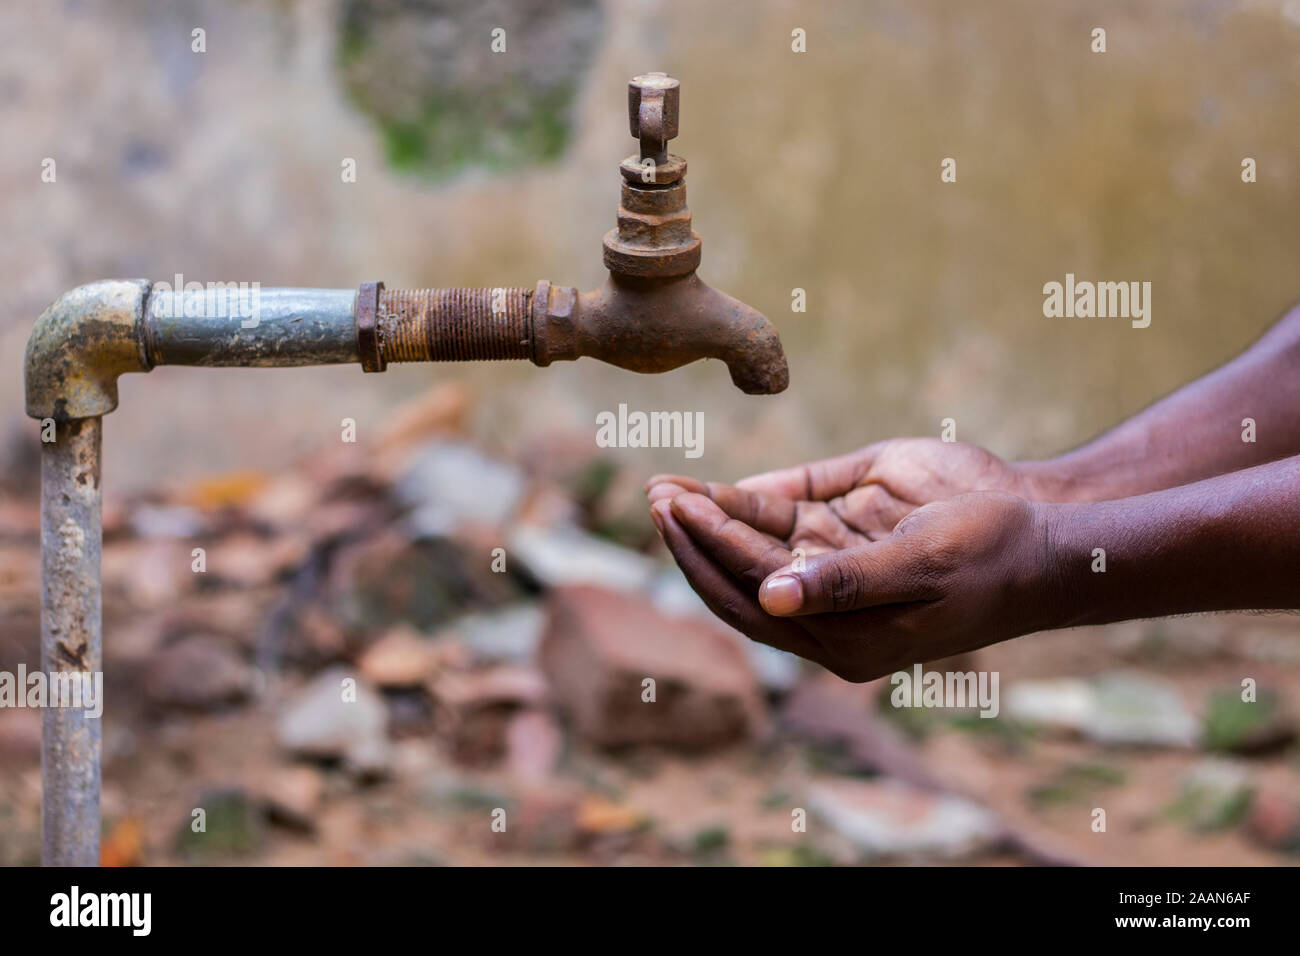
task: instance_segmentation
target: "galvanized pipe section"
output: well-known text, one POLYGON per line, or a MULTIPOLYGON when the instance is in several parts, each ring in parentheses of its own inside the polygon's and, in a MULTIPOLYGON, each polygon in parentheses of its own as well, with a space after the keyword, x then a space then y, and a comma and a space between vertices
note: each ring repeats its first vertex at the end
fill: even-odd
POLYGON ((189 291, 151 290, 145 305, 145 347, 150 365, 183 365, 213 367, 278 367, 357 363, 359 358, 354 320, 357 289, 264 288, 231 285, 225 288, 217 286, 189 291))
MULTIPOLYGON (((102 672, 100 559, 101 555, 101 487, 100 478, 102 418, 94 417, 55 425, 55 441, 42 446, 42 499, 41 522, 42 564, 41 663, 45 675, 81 672, 88 679, 102 672)), ((58 706, 52 679, 51 696, 43 712, 42 745, 42 861, 47 866, 98 866, 100 834, 101 720, 77 706, 58 706)))

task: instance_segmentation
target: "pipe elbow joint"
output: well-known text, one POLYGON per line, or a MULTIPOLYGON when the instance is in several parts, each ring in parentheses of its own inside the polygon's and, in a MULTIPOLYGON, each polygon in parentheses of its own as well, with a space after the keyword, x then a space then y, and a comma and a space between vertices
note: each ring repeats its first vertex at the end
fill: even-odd
POLYGON ((146 348, 145 309, 150 286, 149 280, 106 280, 77 287, 63 294, 39 316, 26 345, 24 369, 26 413, 31 417, 64 423, 103 415, 116 409, 118 402, 117 378, 125 372, 148 372, 151 367, 146 348))

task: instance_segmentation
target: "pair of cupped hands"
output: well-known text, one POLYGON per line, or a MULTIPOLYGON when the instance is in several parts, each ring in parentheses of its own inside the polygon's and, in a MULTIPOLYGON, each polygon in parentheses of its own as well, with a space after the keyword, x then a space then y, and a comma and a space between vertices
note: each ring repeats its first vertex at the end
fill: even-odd
POLYGON ((931 661, 1040 629, 1045 620, 1052 515, 1037 502, 1047 496, 1032 466, 1009 463, 977 446, 913 438, 884 441, 843 456, 750 477, 731 485, 666 474, 652 477, 646 486, 654 524, 693 588, 717 616, 752 639, 802 656, 851 681, 867 681, 920 662, 931 661))

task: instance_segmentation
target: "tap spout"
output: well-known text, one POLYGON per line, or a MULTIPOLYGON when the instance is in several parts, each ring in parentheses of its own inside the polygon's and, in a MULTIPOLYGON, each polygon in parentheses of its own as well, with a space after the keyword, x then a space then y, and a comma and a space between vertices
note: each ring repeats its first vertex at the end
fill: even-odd
POLYGON ((788 368, 776 329, 759 311, 709 286, 693 272, 681 276, 645 277, 611 273, 601 288, 579 294, 564 286, 543 291, 549 306, 534 313, 534 362, 539 365, 586 356, 629 370, 644 373, 662 373, 705 357, 725 361, 734 384, 747 394, 775 394, 788 387, 788 368))

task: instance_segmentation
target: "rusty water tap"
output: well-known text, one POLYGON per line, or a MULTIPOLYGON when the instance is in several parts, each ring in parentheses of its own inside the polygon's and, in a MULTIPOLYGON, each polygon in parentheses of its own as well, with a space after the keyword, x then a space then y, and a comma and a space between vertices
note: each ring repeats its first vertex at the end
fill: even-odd
POLYGON ((695 276, 703 248, 686 203, 686 160, 667 152, 668 142, 678 134, 680 84, 662 72, 634 76, 628 87, 629 126, 641 149, 618 164, 623 184, 616 227, 605 235, 603 261, 611 276, 602 288, 585 293, 543 280, 534 288, 386 290, 381 282, 362 285, 356 304, 359 357, 366 371, 382 371, 390 362, 528 359, 539 366, 588 355, 623 368, 646 373, 664 372, 704 357, 725 361, 735 384, 748 394, 772 394, 787 388, 788 370, 778 335, 766 318, 754 309, 709 287, 695 276))
POLYGON ((704 357, 724 360, 736 385, 748 394, 773 394, 788 386, 788 370, 777 332, 761 313, 705 284, 695 273, 701 261, 702 242, 693 229, 685 188, 686 160, 668 152, 668 142, 679 133, 680 85, 676 79, 658 72, 633 77, 627 91, 629 129, 640 149, 618 164, 622 181, 616 228, 605 234, 603 260, 610 277, 600 289, 578 295, 573 289, 539 288, 551 303, 536 325, 536 364, 586 355, 639 372, 663 372, 704 357))
MULTIPOLYGON (((366 372, 381 372, 392 362, 527 359, 541 366, 586 355, 639 373, 663 372, 705 357, 724 361, 736 386, 754 395, 781 392, 789 383, 786 362, 776 330, 758 311, 709 287, 695 275, 702 251, 684 197, 686 162, 666 149, 678 130, 680 85, 664 73, 650 73, 632 79, 628 91, 630 129, 641 150, 621 162, 622 193, 616 227, 604 237, 604 262, 610 273, 602 288, 584 293, 543 280, 533 288, 387 290, 377 281, 352 289, 259 288, 245 303, 242 287, 232 308, 229 284, 176 288, 142 279, 97 281, 65 292, 40 315, 27 344, 24 371, 27 414, 46 423, 42 448, 42 671, 78 672, 90 679, 102 668, 100 561, 102 416, 118 407, 118 376, 163 365, 280 367, 358 362, 366 372)), ((43 861, 48 864, 93 865, 99 860, 101 721, 77 708, 53 707, 43 713, 42 752, 43 861)))

